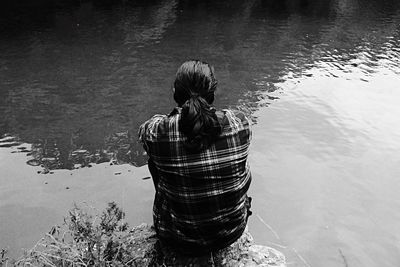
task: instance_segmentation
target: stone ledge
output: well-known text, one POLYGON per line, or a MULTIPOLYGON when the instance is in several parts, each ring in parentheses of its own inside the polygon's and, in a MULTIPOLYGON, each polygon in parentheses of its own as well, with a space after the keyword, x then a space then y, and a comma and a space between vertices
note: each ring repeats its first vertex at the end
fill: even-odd
POLYGON ((247 229, 239 239, 230 246, 215 253, 201 257, 190 257, 178 254, 166 247, 160 248, 154 229, 145 223, 131 229, 128 239, 130 239, 133 266, 217 266, 236 267, 249 266, 286 267, 285 256, 280 252, 273 248, 254 244, 253 239, 247 229))

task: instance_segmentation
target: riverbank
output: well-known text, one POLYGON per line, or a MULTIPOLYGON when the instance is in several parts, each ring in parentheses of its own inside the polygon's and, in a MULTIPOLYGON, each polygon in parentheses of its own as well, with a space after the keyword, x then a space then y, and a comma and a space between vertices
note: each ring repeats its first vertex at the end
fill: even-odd
MULTIPOLYGON (((65 216, 74 203, 85 203, 100 210, 104 208, 108 202, 115 201, 126 213, 126 219, 130 225, 138 225, 143 222, 152 223, 152 201, 154 192, 153 185, 148 173, 147 166, 135 167, 127 164, 121 165, 111 165, 107 163, 97 164, 90 168, 84 168, 72 170, 54 170, 47 174, 37 173, 43 170, 40 166, 30 166, 24 163, 30 159, 25 153, 11 153, 18 150, 14 148, 0 148, 0 219, 0 247, 9 248, 9 256, 16 258, 22 254, 22 249, 29 249, 54 225, 62 223, 65 216)), ((30 144, 21 144, 25 147, 30 148, 30 144)))
POLYGON ((255 244, 252 237, 247 228, 239 239, 228 247, 215 252, 196 257, 184 255, 175 252, 175 248, 159 243, 154 228, 144 223, 131 229, 125 219, 125 212, 119 208, 115 202, 110 202, 105 210, 101 212, 85 205, 76 205, 70 210, 62 225, 54 227, 47 233, 29 250, 17 259, 10 258, 4 250, 0 250, 0 266, 6 265, 19 266, 154 266, 222 266, 226 267, 253 266, 286 267, 286 260, 284 255, 279 251, 273 248, 255 244))
POLYGON ((228 247, 212 254, 201 257, 189 257, 177 254, 167 247, 161 248, 157 245, 157 241, 154 229, 146 224, 143 224, 134 228, 131 232, 131 237, 137 244, 133 250, 133 254, 137 256, 138 266, 154 266, 147 264, 151 259, 156 259, 155 266, 215 266, 236 267, 255 266, 276 267, 286 267, 286 260, 284 255, 279 251, 273 248, 255 244, 252 236, 247 229, 237 241, 228 247), (152 257, 147 256, 152 254, 152 257))
MULTIPOLYGON (((139 262, 150 262, 149 256, 154 254, 154 246, 156 242, 153 229, 142 222, 151 223, 152 197, 154 193, 153 186, 146 166, 136 167, 127 164, 121 165, 112 165, 105 163, 74 170, 55 170, 43 175, 41 166, 30 166, 24 163, 30 158, 24 153, 20 153, 18 148, 0 148, 0 168, 2 172, 0 179, 0 215, 1 219, 0 224, 0 248, 8 248, 7 256, 11 258, 19 258, 23 250, 29 250, 55 225, 60 225, 74 203, 84 203, 98 210, 103 209, 108 202, 115 201, 126 213, 125 220, 131 225, 141 225, 133 228, 128 239, 140 245, 139 262)), ((223 262, 223 266, 250 266, 260 264, 264 266, 285 266, 285 258, 282 253, 272 248, 254 244, 252 236, 247 232, 230 248, 218 254, 216 260, 223 262)), ((210 259, 191 259, 179 257, 168 251, 163 260, 175 264, 187 261, 199 262, 210 259)), ((29 150, 29 144, 20 144, 29 150)))

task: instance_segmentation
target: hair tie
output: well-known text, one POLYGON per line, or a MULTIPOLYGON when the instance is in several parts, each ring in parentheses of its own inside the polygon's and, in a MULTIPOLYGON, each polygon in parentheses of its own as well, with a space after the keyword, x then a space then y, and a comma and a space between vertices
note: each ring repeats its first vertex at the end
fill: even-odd
POLYGON ((200 95, 196 93, 191 93, 190 96, 192 99, 197 99, 200 95))

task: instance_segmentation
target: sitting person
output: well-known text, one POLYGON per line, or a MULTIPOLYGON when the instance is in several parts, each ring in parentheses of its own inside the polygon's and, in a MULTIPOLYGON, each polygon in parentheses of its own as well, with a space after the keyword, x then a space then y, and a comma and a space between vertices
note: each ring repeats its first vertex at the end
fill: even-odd
POLYGON ((161 243, 175 248, 179 252, 191 255, 205 254, 229 246, 241 236, 246 226, 248 217, 251 213, 250 208, 251 198, 246 196, 251 180, 251 176, 247 160, 251 134, 249 121, 241 112, 229 110, 216 111, 212 106, 217 83, 209 64, 199 61, 187 61, 178 69, 174 84, 174 99, 178 106, 168 115, 155 115, 139 127, 139 138, 149 157, 149 167, 156 190, 153 211, 154 226, 161 243))

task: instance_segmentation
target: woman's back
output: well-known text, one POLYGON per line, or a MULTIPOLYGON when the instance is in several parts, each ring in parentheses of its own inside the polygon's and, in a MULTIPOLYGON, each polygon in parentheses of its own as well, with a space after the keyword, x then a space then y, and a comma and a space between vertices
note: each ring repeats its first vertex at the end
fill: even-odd
POLYGON ((251 181, 251 176, 247 162, 251 133, 248 119, 240 112, 225 110, 221 112, 214 112, 202 96, 192 90, 187 95, 195 95, 176 108, 168 115, 156 115, 141 126, 139 132, 139 137, 149 156, 149 168, 152 174, 156 189, 153 213, 154 219, 154 225, 159 236, 162 241, 172 244, 183 252, 200 254, 228 246, 240 237, 245 228, 249 211, 249 202, 246 194, 251 181), (200 96, 202 101, 196 100, 200 96))
POLYGON ((171 116, 156 115, 142 126, 140 136, 152 160, 159 179, 154 206, 154 223, 160 237, 172 241, 192 250, 220 248, 224 247, 235 241, 241 234, 246 226, 247 218, 246 194, 251 181, 251 177, 247 162, 247 158, 251 134, 248 121, 242 113, 224 110, 221 116, 222 133, 218 139, 206 149, 195 153, 186 150, 184 144, 187 138, 178 131, 180 114, 178 110, 171 116))

